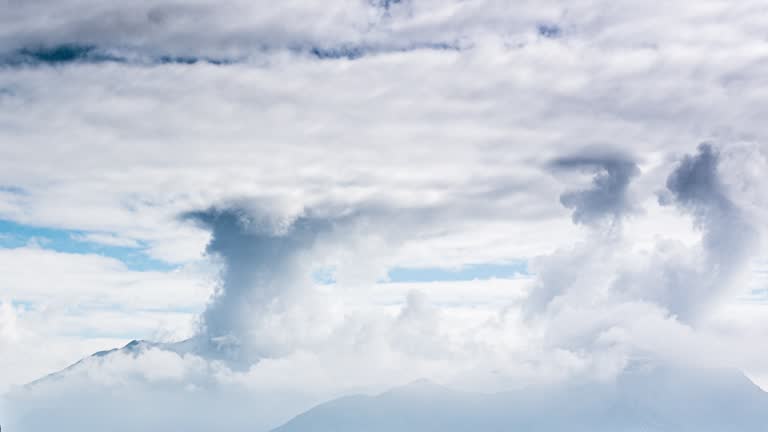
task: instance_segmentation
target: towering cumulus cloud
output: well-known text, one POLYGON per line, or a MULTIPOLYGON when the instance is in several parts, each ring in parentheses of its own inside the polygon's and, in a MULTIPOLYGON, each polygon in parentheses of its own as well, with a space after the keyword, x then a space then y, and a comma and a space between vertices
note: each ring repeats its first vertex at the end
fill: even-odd
POLYGON ((566 207, 573 210, 572 216, 574 223, 592 224, 607 218, 614 222, 619 221, 624 214, 631 211, 633 207, 627 196, 627 189, 633 177, 639 175, 639 170, 635 162, 627 156, 621 154, 608 152, 594 152, 596 153, 558 158, 551 162, 552 167, 557 170, 583 170, 593 173, 592 183, 589 189, 569 191, 561 195, 560 199, 562 204, 566 207))
POLYGON ((745 267, 758 239, 758 232, 750 223, 746 216, 729 197, 718 170, 720 155, 711 144, 700 144, 697 154, 685 156, 667 179, 665 192, 660 195, 660 203, 667 205, 673 203, 693 217, 695 227, 703 233, 697 269, 667 266, 663 269, 666 273, 667 287, 666 299, 671 310, 685 319, 693 319, 722 295, 731 291, 734 286, 734 279, 745 267))
POLYGON ((747 216, 732 200, 718 170, 720 155, 712 145, 702 144, 695 155, 684 156, 669 175, 660 198, 661 205, 675 205, 683 214, 693 216, 693 226, 703 234, 700 243, 689 246, 670 240, 661 241, 651 250, 639 253, 633 250, 631 241, 614 228, 634 207, 627 193, 631 181, 639 172, 636 164, 627 158, 586 156, 559 158, 551 164, 558 169, 587 169, 594 173, 591 188, 567 192, 560 197, 563 205, 573 210, 572 221, 596 228, 588 232, 588 242, 536 260, 533 266, 538 275, 537 284, 528 301, 529 314, 536 314, 549 308, 551 313, 579 307, 600 307, 604 311, 615 305, 641 302, 659 307, 683 323, 696 324, 723 295, 731 293, 740 286, 735 280, 745 269, 758 237, 747 216))
MULTIPOLYGON (((742 259, 749 250, 755 232, 746 220, 744 215, 729 198, 718 173, 719 153, 709 144, 701 144, 695 156, 686 156, 668 179, 666 185, 675 203, 692 214, 696 224, 704 233, 704 243, 708 252, 720 260, 729 257, 742 259)), ((662 196, 661 201, 664 204, 668 203, 668 197, 662 196)))
POLYGON ((560 197, 562 205, 572 210, 572 219, 575 224, 582 224, 595 229, 590 230, 591 242, 587 245, 580 245, 571 250, 564 250, 533 260, 532 267, 538 276, 536 285, 528 299, 526 306, 527 315, 534 316, 552 305, 575 295, 571 302, 593 295, 594 288, 606 282, 601 277, 599 262, 611 257, 618 238, 613 234, 620 234, 621 219, 636 208, 628 194, 630 183, 640 172, 635 161, 628 156, 613 150, 588 150, 579 155, 563 156, 548 163, 553 172, 568 172, 576 170, 593 174, 589 188, 565 191, 560 197))
POLYGON ((287 309, 295 298, 301 295, 311 283, 311 254, 319 236, 332 230, 334 224, 331 220, 304 216, 285 222, 278 222, 267 217, 262 217, 241 208, 225 208, 189 213, 186 217, 199 222, 210 230, 212 237, 207 247, 207 253, 220 260, 223 266, 220 286, 202 316, 200 334, 194 340, 197 349, 215 357, 221 357, 245 367, 260 358, 273 356, 277 347, 263 337, 262 327, 268 325, 269 320, 287 309))

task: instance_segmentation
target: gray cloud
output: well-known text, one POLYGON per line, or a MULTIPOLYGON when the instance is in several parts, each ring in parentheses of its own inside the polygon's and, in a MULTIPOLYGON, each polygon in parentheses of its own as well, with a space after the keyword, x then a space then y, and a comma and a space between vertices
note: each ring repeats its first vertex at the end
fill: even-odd
POLYGON ((284 2, 278 8, 266 2, 230 0, 221 4, 202 1, 179 2, 175 0, 145 1, 111 5, 87 0, 67 0, 59 2, 41 1, 15 2, 0 19, 0 54, 32 53, 31 59, 54 62, 117 59, 123 61, 164 59, 207 61, 235 61, 258 56, 266 52, 289 50, 322 58, 339 58, 354 59, 370 53, 431 49, 471 45, 472 35, 485 33, 488 28, 499 28, 514 35, 539 34, 545 37, 560 36, 560 28, 556 24, 561 8, 543 8, 534 4, 523 5, 514 12, 500 6, 459 2, 371 0, 311 2, 284 2), (96 55, 84 56, 65 47, 91 47, 96 55), (56 53, 52 58, 44 53, 56 53))
MULTIPOLYGON (((675 206, 693 218, 693 226, 702 233, 702 241, 691 247, 671 240, 660 241, 653 250, 638 254, 629 250, 625 238, 603 237, 602 231, 592 232, 586 243, 534 260, 531 266, 539 279, 527 302, 528 315, 533 316, 548 310, 554 320, 561 309, 586 307, 593 301, 606 302, 603 307, 608 308, 624 302, 648 302, 660 307, 684 323, 696 324, 725 296, 735 294, 740 288, 738 278, 746 268, 757 244, 758 232, 743 212, 733 201, 719 171, 720 155, 712 145, 702 144, 695 155, 685 155, 666 179, 666 190, 658 197, 662 204, 675 206)), ((552 164, 561 169, 584 168, 596 173, 590 189, 566 193, 562 197, 563 204, 574 209, 573 220, 577 223, 593 223, 607 219, 614 222, 633 207, 625 196, 630 179, 637 174, 637 167, 624 158, 561 158, 552 164)), ((604 329, 598 325, 587 338, 593 337, 604 329)))
POLYGON ((686 155, 669 176, 666 183, 667 191, 660 195, 660 204, 674 204, 694 217, 694 224, 703 234, 701 248, 703 266, 695 269, 678 266, 666 266, 662 268, 667 283, 668 307, 684 319, 693 319, 721 296, 738 288, 733 286, 734 279, 746 266, 757 245, 758 231, 750 222, 741 209, 737 207, 729 197, 718 170, 720 159, 720 153, 710 144, 700 144, 696 155, 686 155))
POLYGON ((561 203, 566 207, 573 210, 572 218, 574 223, 591 224, 607 219, 617 223, 624 214, 632 211, 634 207, 627 195, 627 190, 632 179, 640 173, 636 163, 627 156, 607 152, 557 158, 550 163, 551 167, 558 170, 582 170, 593 174, 591 185, 589 189, 571 191, 563 193, 560 198, 561 203))
POLYGON ((699 146, 697 155, 686 155, 667 179, 666 186, 669 195, 660 195, 660 203, 664 205, 674 203, 691 212, 696 218, 697 223, 704 228, 715 228, 714 218, 719 218, 726 214, 733 215, 736 211, 733 204, 727 196, 718 174, 719 154, 711 144, 704 143, 699 146))
POLYGON ((319 236, 332 232, 335 220, 308 216, 301 216, 294 220, 281 221, 238 207, 215 209, 188 213, 184 217, 198 222, 211 231, 211 239, 206 249, 208 254, 221 260, 223 265, 220 286, 201 317, 201 328, 197 343, 204 344, 195 348, 215 357, 223 357, 245 367, 258 359, 272 354, 264 341, 260 341, 252 332, 266 316, 285 307, 290 301, 291 296, 297 295, 311 286, 311 253, 319 236))
POLYGON ((724 264, 745 259, 748 252, 752 250, 757 232, 748 220, 742 210, 737 207, 729 197, 718 172, 720 153, 711 144, 701 144, 696 155, 686 155, 675 170, 669 176, 666 184, 668 195, 662 194, 659 199, 661 204, 673 203, 691 214, 697 227, 703 231, 705 248, 711 260, 720 263, 715 271, 724 264))
POLYGON ((616 275, 612 287, 616 292, 628 297, 652 302, 663 307, 678 319, 689 324, 698 324, 725 296, 736 295, 742 288, 739 277, 746 269, 757 245, 758 231, 751 223, 742 209, 737 206, 729 196, 729 191, 721 179, 719 150, 709 144, 700 144, 696 154, 684 156, 666 179, 666 190, 659 193, 659 202, 663 205, 674 205, 684 213, 692 216, 694 228, 702 233, 701 243, 690 248, 673 242, 660 243, 648 258, 627 264, 616 275))
POLYGON ((20 65, 24 64, 115 61, 123 62, 188 63, 204 62, 222 64, 260 55, 266 52, 287 50, 321 58, 339 58, 354 59, 370 53, 416 49, 442 49, 453 45, 456 37, 436 35, 425 36, 417 40, 393 37, 385 31, 399 2, 383 1, 331 2, 316 6, 298 3, 282 5, 269 14, 262 13, 258 3, 233 1, 225 7, 203 2, 180 3, 172 0, 159 2, 138 2, 133 4, 112 6, 82 2, 64 5, 44 1, 19 3, 5 21, 0 17, 0 26, 7 28, 0 46, 0 63, 20 65), (303 24, 294 26, 291 22, 303 24))

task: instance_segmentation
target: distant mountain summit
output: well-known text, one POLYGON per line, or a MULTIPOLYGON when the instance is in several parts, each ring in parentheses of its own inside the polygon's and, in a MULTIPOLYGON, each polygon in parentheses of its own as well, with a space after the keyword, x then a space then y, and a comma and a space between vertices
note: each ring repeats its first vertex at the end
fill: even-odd
POLYGON ((768 395, 739 373, 719 370, 693 371, 661 367, 627 370, 615 382, 573 384, 563 388, 533 389, 491 394, 459 392, 423 380, 374 396, 348 396, 322 404, 296 417, 272 432, 478 432, 508 432, 513 431, 544 432, 765 432, 768 428, 768 395))
POLYGON ((208 339, 201 337, 195 337, 177 342, 157 342, 142 340, 133 340, 122 347, 99 351, 89 356, 84 358, 61 370, 50 374, 27 384, 29 388, 47 382, 60 380, 82 367, 87 367, 86 363, 118 354, 123 354, 135 357, 150 349, 158 349, 182 355, 189 354, 196 355, 206 359, 220 361, 233 370, 248 370, 246 369, 256 361, 242 357, 239 345, 235 342, 226 338, 218 338, 208 339))

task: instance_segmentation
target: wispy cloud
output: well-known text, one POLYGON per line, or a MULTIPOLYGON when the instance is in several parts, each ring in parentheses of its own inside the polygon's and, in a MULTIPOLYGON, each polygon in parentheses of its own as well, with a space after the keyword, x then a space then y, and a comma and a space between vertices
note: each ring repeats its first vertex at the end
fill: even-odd
POLYGON ((73 240, 83 242, 96 243, 111 246, 134 248, 141 247, 140 243, 133 239, 121 237, 113 234, 105 233, 88 233, 84 234, 76 234, 71 236, 73 240))

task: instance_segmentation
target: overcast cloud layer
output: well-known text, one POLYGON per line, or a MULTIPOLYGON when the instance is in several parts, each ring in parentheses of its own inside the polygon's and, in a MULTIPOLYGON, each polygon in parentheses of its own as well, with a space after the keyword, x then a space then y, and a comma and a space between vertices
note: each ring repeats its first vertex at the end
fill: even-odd
POLYGON ((503 390, 522 385, 613 380, 637 362, 738 369, 768 389, 768 277, 768 254, 762 240, 768 218, 767 146, 768 6, 762 1, 672 1, 662 6, 625 2, 366 0, 313 2, 207 1, 104 2, 4 0, 0 17, 0 393, 8 392, 0 413, 30 432, 51 426, 23 414, 59 406, 49 418, 74 430, 105 427, 106 416, 83 424, 77 407, 96 406, 116 419, 126 402, 153 415, 124 420, 125 428, 167 424, 205 427, 209 408, 232 421, 232 430, 275 427, 313 404, 354 391, 374 392, 424 377, 465 390, 503 390), (57 380, 19 387, 100 350, 122 347, 133 339, 148 341, 79 363, 57 380), (162 394, 161 412, 139 402, 162 394))

